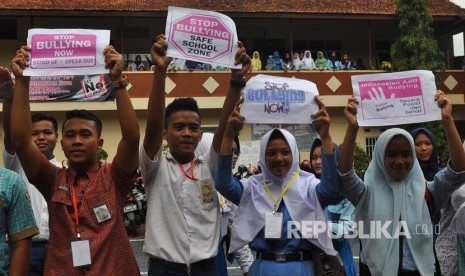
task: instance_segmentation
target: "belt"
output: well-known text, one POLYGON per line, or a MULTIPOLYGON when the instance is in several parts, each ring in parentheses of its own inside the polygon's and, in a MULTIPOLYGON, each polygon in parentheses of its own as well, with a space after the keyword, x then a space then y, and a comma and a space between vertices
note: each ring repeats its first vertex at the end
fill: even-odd
POLYGON ((193 263, 191 263, 189 267, 187 264, 171 262, 166 260, 155 258, 150 257, 149 260, 152 263, 156 264, 160 264, 167 267, 171 267, 176 269, 178 270, 187 271, 191 270, 196 271, 200 271, 214 267, 215 263, 215 259, 213 258, 206 259, 193 263))
POLYGON ((32 245, 46 245, 48 244, 48 240, 32 240, 32 245))
POLYGON ((269 260, 279 262, 305 261, 309 260, 313 259, 310 251, 291 252, 289 253, 272 253, 257 251, 256 258, 258 259, 265 260, 269 260))

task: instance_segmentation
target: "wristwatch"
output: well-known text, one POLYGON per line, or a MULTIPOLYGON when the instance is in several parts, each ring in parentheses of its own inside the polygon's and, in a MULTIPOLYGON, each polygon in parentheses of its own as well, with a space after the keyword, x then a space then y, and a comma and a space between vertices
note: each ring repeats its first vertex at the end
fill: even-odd
POLYGON ((120 80, 116 81, 112 81, 111 83, 111 87, 114 91, 114 89, 119 89, 127 87, 129 83, 128 79, 126 75, 122 75, 120 80))

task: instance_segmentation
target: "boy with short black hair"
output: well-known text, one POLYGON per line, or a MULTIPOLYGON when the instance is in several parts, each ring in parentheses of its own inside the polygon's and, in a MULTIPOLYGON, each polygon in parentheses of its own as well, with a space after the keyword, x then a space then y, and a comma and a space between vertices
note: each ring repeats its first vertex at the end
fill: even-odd
POLYGON ((31 126, 29 99, 29 78, 22 75, 23 71, 29 64, 28 52, 30 48, 24 45, 17 53, 12 62, 12 66, 16 79, 14 98, 12 110, 12 117, 15 124, 11 126, 12 141, 27 176, 43 195, 47 201, 50 215, 50 237, 44 274, 49 275, 122 275, 139 275, 139 270, 131 246, 128 240, 123 221, 123 209, 125 197, 129 191, 137 168, 139 136, 139 129, 136 115, 126 90, 127 80, 122 73, 122 57, 111 45, 104 50, 106 67, 110 69, 111 84, 116 102, 118 119, 121 127, 122 137, 112 164, 101 164, 97 158, 97 150, 103 146, 101 135, 101 123, 97 116, 88 111, 76 110, 67 113, 67 118, 63 124, 63 135, 61 146, 68 160, 68 168, 59 168, 49 163, 33 141, 30 130, 31 126))
POLYGON ((212 150, 203 156, 196 156, 194 152, 202 136, 200 113, 194 99, 190 98, 175 99, 165 110, 165 80, 167 68, 172 59, 166 56, 167 48, 166 38, 160 34, 151 48, 152 61, 156 68, 153 79, 153 85, 149 100, 146 132, 140 156, 141 169, 147 194, 148 209, 145 240, 143 251, 149 256, 149 275, 217 275, 214 260, 218 249, 220 217, 218 200, 213 181, 216 157, 216 151, 220 145, 228 117, 240 95, 241 88, 245 86, 244 76, 250 70, 250 60, 241 44, 235 58, 236 64, 242 64, 242 70, 231 69, 231 86, 226 97, 219 124, 213 140, 212 150), (167 140, 170 152, 165 156, 162 152, 162 138, 167 140))
MULTIPOLYGON (((34 185, 30 184, 27 178, 11 141, 11 108, 14 91, 12 76, 7 68, 0 67, 0 90, 3 100, 3 121, 4 139, 3 160, 5 167, 19 174, 26 184, 28 193, 30 197, 35 220, 39 229, 40 233, 32 238, 31 254, 29 266, 28 276, 42 276, 43 272, 49 236, 49 216, 47 203, 42 195, 34 185)), ((36 113, 31 116, 32 126, 31 132, 33 140, 43 155, 53 164, 58 167, 62 167, 61 163, 57 161, 54 155, 54 151, 58 137, 57 130, 57 122, 55 118, 45 113, 36 113)))

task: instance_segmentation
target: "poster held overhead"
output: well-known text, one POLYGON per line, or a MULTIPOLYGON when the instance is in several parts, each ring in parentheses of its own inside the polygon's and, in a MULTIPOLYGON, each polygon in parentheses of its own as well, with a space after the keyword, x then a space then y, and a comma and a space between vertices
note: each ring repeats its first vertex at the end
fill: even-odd
POLYGON ((265 75, 259 75, 255 76, 248 81, 246 86, 242 91, 242 95, 244 102, 241 106, 241 113, 245 118, 245 123, 280 124, 311 124, 312 120, 311 115, 315 114, 318 110, 318 106, 314 99, 318 94, 316 84, 306 80, 265 75))
POLYGON ((437 90, 433 73, 425 70, 403 71, 402 72, 359 75, 352 76, 352 86, 354 95, 359 101, 357 113, 357 120, 360 126, 383 126, 416 123, 439 120, 441 120, 441 111, 434 99, 437 90))
POLYGON ((234 21, 230 18, 220 13, 210 11, 191 9, 169 6, 168 11, 165 34, 167 38, 168 46, 167 55, 174 58, 178 58, 210 64, 214 67, 219 66, 233 68, 241 68, 241 65, 234 65, 234 57, 238 49, 237 44, 238 39, 234 21))
POLYGON ((103 74, 108 72, 105 66, 103 51, 109 43, 110 37, 110 30, 70 29, 30 29, 28 32, 27 45, 31 47, 29 65, 24 72, 24 76, 39 76, 72 75, 103 74))

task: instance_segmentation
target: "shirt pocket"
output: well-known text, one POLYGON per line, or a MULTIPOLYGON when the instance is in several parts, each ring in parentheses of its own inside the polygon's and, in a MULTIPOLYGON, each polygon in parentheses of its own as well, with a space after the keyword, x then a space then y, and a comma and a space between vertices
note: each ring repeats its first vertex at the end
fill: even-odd
POLYGON ((117 219, 119 213, 123 213, 117 211, 116 195, 110 191, 97 195, 91 196, 85 199, 87 207, 88 207, 92 217, 93 217, 92 222, 94 223, 101 224, 113 220, 117 219))
POLYGON ((200 199, 200 205, 203 210, 211 210, 218 207, 218 199, 217 192, 214 186, 213 181, 205 180, 200 180, 199 183, 199 188, 200 196, 199 201, 200 199))

